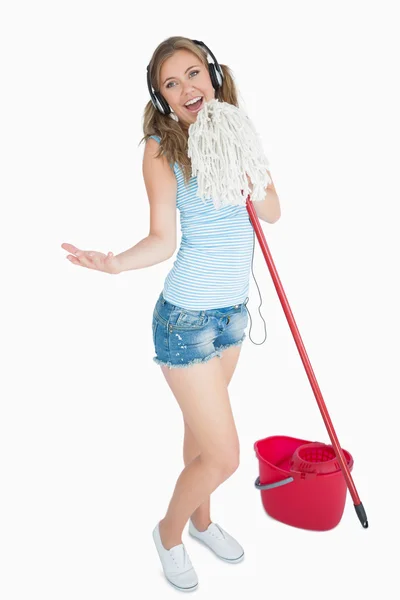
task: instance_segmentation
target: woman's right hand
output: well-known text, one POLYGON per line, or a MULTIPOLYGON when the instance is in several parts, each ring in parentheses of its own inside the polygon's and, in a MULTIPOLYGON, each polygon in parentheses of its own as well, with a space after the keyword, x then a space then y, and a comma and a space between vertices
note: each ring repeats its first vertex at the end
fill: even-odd
POLYGON ((66 258, 70 260, 73 264, 91 269, 102 271, 111 274, 119 274, 121 271, 118 259, 110 252, 106 255, 100 252, 92 251, 84 251, 77 248, 73 244, 64 243, 60 246, 70 253, 66 258))

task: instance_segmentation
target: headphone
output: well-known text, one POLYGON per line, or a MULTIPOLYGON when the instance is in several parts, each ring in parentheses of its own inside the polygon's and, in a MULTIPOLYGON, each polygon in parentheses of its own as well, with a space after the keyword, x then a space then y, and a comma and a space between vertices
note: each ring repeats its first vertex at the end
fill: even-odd
MULTIPOLYGON (((212 57, 214 63, 208 62, 209 73, 212 84, 215 90, 219 89, 222 85, 224 77, 222 69, 211 50, 201 41, 195 40, 190 40, 194 43, 204 48, 208 54, 212 57)), ((158 110, 161 114, 168 115, 171 113, 171 108, 159 91, 155 91, 151 85, 150 76, 150 63, 147 67, 147 82, 152 104, 156 110, 158 110)))

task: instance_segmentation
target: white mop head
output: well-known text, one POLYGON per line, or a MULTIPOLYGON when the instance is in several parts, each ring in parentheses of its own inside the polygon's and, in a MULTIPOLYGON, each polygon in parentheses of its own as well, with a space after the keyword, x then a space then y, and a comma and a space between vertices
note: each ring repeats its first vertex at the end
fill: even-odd
POLYGON ((225 205, 246 205, 247 195, 251 194, 251 201, 262 201, 265 197, 267 184, 272 183, 267 171, 269 164, 264 154, 261 141, 251 121, 242 109, 228 103, 213 99, 204 105, 197 115, 196 122, 189 126, 188 153, 192 166, 192 177, 197 176, 198 186, 197 194, 203 200, 212 199, 217 210, 225 205), (253 191, 251 191, 246 173, 253 184, 253 191))

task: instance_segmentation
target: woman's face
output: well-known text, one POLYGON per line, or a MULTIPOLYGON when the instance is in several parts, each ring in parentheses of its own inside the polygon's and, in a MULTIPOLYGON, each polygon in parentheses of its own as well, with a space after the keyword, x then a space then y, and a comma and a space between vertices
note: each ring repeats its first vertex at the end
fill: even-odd
POLYGON ((176 51, 173 56, 167 59, 163 64, 160 71, 160 91, 162 95, 168 103, 180 121, 188 126, 196 121, 197 113, 207 101, 215 98, 215 91, 212 85, 208 69, 194 53, 184 49, 176 51), (189 101, 199 97, 203 98, 200 102, 193 105, 188 108, 184 105, 189 101))

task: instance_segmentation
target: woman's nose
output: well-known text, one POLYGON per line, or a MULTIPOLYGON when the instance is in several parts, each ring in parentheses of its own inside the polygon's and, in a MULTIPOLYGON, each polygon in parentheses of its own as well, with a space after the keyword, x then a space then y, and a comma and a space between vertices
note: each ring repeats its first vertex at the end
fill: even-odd
POLYGON ((182 87, 182 92, 184 95, 188 95, 194 91, 194 87, 192 83, 190 82, 184 82, 183 86, 182 87))

